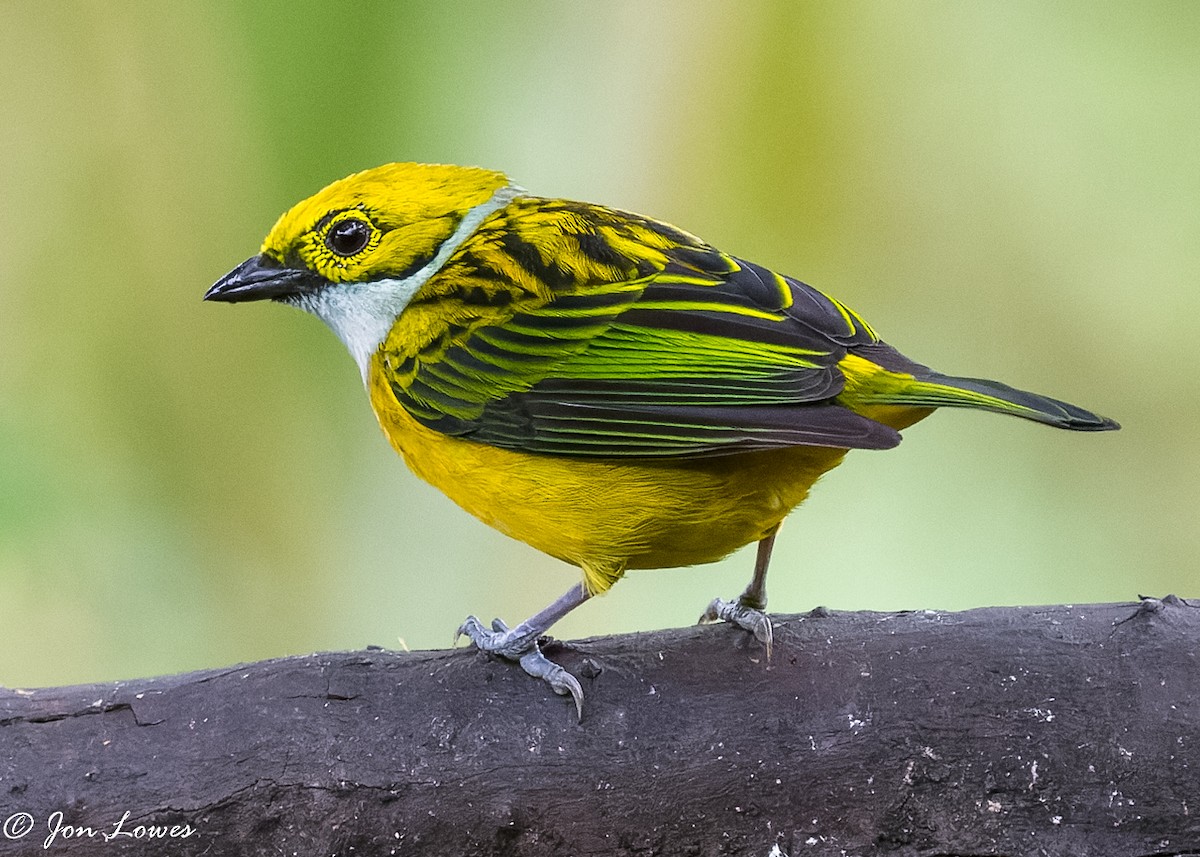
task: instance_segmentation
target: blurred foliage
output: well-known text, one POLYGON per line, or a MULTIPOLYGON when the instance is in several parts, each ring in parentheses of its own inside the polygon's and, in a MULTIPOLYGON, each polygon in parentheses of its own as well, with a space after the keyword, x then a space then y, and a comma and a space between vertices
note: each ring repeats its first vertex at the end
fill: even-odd
MULTIPOLYGON (((391 159, 460 162, 500 168, 534 192, 586 199, 662 216, 730 251, 812 281, 858 309, 907 354, 950 372, 986 376, 1069 399, 1123 421, 1122 433, 1082 437, 978 413, 944 413, 913 429, 899 451, 852 454, 783 530, 770 585, 773 610, 957 608, 995 604, 1129 600, 1137 593, 1196 595, 1199 391, 1191 337, 1200 306, 1200 7, 1192 3, 634 3, 6 3, 0 57, 0 683, 12 686, 78 682, 190 669, 326 648, 445 646, 465 613, 520 620, 569 586, 576 572, 486 528, 407 473, 377 430, 350 357, 316 320, 280 307, 202 305, 203 289, 254 250, 278 213, 332 179, 391 159)), ((741 591, 753 558, 745 551, 714 567, 634 575, 556 629, 569 637, 691 623, 711 596, 741 591)))

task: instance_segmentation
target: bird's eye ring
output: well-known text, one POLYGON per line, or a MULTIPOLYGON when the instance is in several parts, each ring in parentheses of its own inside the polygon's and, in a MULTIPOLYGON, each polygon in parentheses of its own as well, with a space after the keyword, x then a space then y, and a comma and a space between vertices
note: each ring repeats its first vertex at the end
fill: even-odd
POLYGON ((329 249, 339 256, 348 257, 357 254, 367 246, 371 238, 371 227, 361 219, 351 217, 340 220, 331 226, 325 237, 325 242, 329 249))

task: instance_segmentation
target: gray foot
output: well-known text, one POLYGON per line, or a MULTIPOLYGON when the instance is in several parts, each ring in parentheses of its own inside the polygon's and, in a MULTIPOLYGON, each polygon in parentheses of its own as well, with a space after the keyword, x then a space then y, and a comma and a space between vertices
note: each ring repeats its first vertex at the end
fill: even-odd
POLYGON ((538 644, 539 631, 522 631, 522 626, 511 630, 499 619, 493 619, 491 630, 487 629, 475 616, 468 616, 455 634, 455 641, 462 635, 469 637, 478 649, 508 660, 518 662, 526 673, 547 683, 556 694, 572 696, 578 716, 582 720, 582 689, 577 679, 562 667, 552 662, 542 653, 538 644))
POLYGON ((773 636, 772 623, 763 610, 748 606, 740 600, 730 602, 716 597, 708 606, 700 618, 699 623, 725 621, 752 633, 765 647, 768 661, 771 655, 773 636))

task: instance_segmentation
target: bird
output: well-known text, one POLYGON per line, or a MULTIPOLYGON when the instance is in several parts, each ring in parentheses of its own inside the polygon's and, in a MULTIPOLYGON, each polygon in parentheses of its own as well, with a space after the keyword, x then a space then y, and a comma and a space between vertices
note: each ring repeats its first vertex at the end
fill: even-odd
POLYGON ((773 544, 784 519, 850 450, 895 448, 903 430, 944 406, 1008 414, 1070 431, 1106 431, 1119 424, 1075 405, 989 380, 942 374, 906 357, 882 340, 858 313, 816 287, 720 250, 665 221, 601 205, 531 194, 494 169, 394 162, 341 178, 282 214, 256 253, 216 282, 203 298, 227 303, 272 299, 320 317, 343 342, 359 368, 375 415, 386 437, 414 473, 493 528, 580 569, 580 579, 550 605, 514 627, 468 616, 457 631, 481 650, 516 663, 559 695, 570 695, 581 719, 583 691, 577 678, 543 654, 540 642, 554 623, 590 598, 607 591, 628 571, 713 563, 745 545, 758 544, 751 582, 736 600, 713 599, 700 618, 741 626, 771 650, 765 581, 773 544))

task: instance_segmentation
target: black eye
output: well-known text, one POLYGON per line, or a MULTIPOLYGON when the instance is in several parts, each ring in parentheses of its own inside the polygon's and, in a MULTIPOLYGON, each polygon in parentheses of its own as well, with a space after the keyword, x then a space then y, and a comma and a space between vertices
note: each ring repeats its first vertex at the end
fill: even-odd
POLYGON ((339 255, 349 257, 364 249, 370 241, 371 229, 366 223, 359 219, 347 218, 333 225, 329 230, 326 236, 325 241, 330 250, 339 255))

